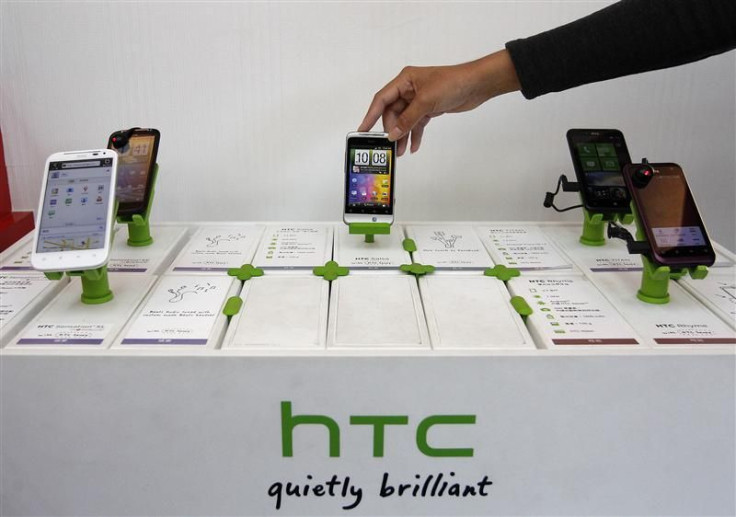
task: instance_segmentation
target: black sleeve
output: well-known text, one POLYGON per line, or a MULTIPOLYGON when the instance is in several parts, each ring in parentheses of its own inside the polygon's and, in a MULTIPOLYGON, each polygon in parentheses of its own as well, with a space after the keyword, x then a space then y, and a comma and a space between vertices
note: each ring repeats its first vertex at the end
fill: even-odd
POLYGON ((736 48, 736 0, 623 0, 590 15, 558 28, 527 38, 507 42, 506 47, 514 63, 524 96, 530 99, 550 92, 561 91, 584 84, 642 72, 670 67, 698 60, 736 48))

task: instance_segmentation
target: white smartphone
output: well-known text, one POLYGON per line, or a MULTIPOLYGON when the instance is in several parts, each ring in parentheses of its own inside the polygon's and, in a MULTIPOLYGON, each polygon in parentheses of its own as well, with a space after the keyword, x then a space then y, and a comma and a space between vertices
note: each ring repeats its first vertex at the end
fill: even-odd
POLYGON ((68 271, 92 269, 105 265, 109 258, 114 219, 116 179, 118 156, 114 150, 98 149, 99 150, 64 152, 52 154, 46 162, 39 206, 36 218, 36 226, 31 259, 32 267, 42 271, 68 271))
POLYGON ((346 136, 345 169, 345 196, 343 221, 347 224, 359 222, 370 222, 393 223, 395 202, 394 189, 396 143, 388 140, 387 133, 367 132, 369 133, 351 132, 346 136))

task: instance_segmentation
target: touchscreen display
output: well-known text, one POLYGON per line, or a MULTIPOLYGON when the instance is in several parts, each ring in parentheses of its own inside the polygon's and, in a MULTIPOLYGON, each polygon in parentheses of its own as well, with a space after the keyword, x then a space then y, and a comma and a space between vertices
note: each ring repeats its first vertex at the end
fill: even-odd
POLYGON ((137 135, 133 134, 125 148, 117 150, 119 155, 118 164, 118 172, 116 194, 119 203, 140 203, 144 201, 148 178, 148 174, 152 165, 155 139, 155 135, 137 135))
POLYGON ((113 161, 111 157, 91 160, 58 161, 50 163, 39 227, 37 253, 104 248, 105 243, 108 206, 111 198, 110 193, 113 161))
POLYGON ((618 130, 569 130, 568 135, 568 141, 577 176, 581 189, 586 207, 593 209, 628 211, 630 197, 626 187, 622 172, 623 167, 631 162, 623 136, 618 130))
POLYGON ((351 213, 380 214, 392 214, 393 162, 393 153, 391 144, 385 145, 363 146, 349 147, 347 159, 346 212, 351 213))
POLYGON ((706 246, 708 242, 702 228, 702 224, 699 214, 690 194, 685 178, 676 171, 662 167, 659 173, 655 172, 654 176, 647 186, 636 190, 641 205, 646 211, 646 219, 657 247, 661 249, 681 247, 706 246))

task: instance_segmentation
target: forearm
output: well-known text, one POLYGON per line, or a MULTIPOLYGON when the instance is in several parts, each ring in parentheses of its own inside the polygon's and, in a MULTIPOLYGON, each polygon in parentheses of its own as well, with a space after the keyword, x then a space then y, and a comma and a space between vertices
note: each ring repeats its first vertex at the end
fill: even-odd
POLYGON ((514 65, 524 96, 529 98, 589 83, 637 73, 680 65, 736 48, 736 0, 624 0, 571 23, 529 38, 511 41, 506 46, 514 65))

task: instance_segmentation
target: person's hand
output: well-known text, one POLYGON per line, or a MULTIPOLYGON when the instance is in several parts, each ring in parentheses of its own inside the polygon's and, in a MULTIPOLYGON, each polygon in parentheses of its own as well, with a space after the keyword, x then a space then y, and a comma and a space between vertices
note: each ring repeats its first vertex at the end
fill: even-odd
POLYGON ((431 119, 444 113, 453 113, 471 110, 493 97, 520 89, 514 65, 505 49, 475 61, 459 65, 431 67, 407 67, 395 78, 376 94, 358 131, 369 131, 380 117, 391 141, 398 141, 397 153, 400 157, 405 152, 410 135, 412 153, 419 149, 425 127, 431 119))

